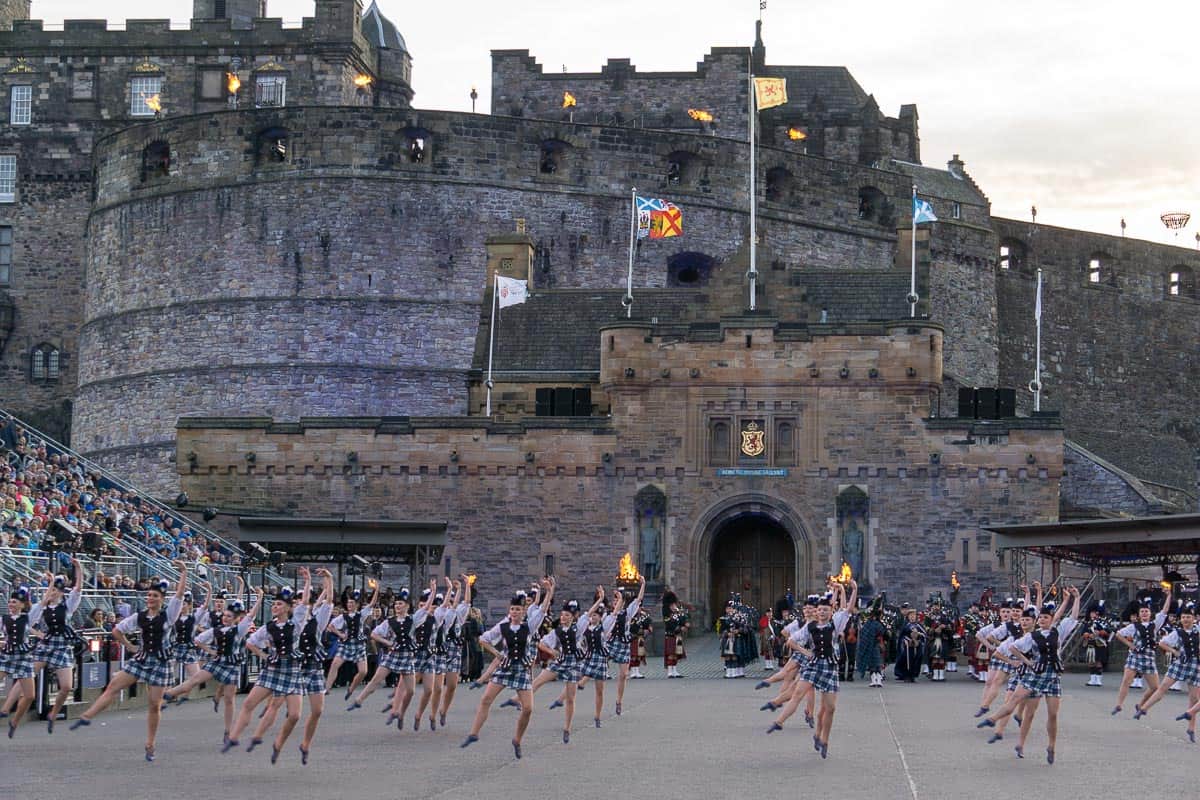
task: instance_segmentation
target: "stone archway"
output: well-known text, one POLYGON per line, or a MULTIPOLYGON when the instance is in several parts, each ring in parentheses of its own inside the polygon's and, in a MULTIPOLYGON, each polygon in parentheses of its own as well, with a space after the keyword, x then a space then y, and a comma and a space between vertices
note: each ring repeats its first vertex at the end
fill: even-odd
MULTIPOLYGON (((698 622, 708 625, 719 613, 714 596, 716 580, 713 555, 743 563, 766 556, 765 569, 772 573, 771 581, 782 580, 798 595, 807 594, 812 577, 813 559, 806 526, 800 517, 782 501, 767 495, 753 493, 724 499, 707 511, 697 525, 691 556, 693 565, 687 598, 697 605, 698 622), (758 540, 740 548, 730 547, 729 538, 748 534, 758 540), (790 564, 791 577, 777 576, 781 564, 790 564), (780 552, 781 547, 790 550, 790 559, 780 552)), ((718 563, 716 572, 721 573, 722 567, 718 563)), ((727 569, 723 580, 729 580, 727 569)))

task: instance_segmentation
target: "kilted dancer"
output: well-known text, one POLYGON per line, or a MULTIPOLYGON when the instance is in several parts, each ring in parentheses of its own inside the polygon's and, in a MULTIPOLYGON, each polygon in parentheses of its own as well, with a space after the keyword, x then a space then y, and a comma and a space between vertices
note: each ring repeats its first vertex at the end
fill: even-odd
MULTIPOLYGON (((851 594, 847 601, 842 583, 833 583, 833 597, 826 595, 819 600, 817 608, 817 620, 801 627, 790 639, 790 648, 809 656, 811 660, 802 668, 795 692, 805 695, 809 690, 820 694, 820 705, 817 713, 814 748, 823 758, 827 757, 829 740, 839 687, 836 646, 835 642, 849 620, 849 610, 857 607, 857 582, 850 580, 851 594)), ((778 722, 771 729, 778 730, 780 726, 778 722)))
MULTIPOLYGON (((1180 623, 1176 629, 1165 636, 1158 642, 1158 647, 1174 656, 1165 676, 1159 686, 1149 698, 1140 703, 1135 714, 1135 718, 1140 718, 1167 693, 1174 684, 1178 682, 1186 685, 1189 692, 1189 704, 1196 702, 1200 687, 1200 630, 1197 626, 1196 603, 1189 601, 1182 606, 1179 617, 1180 623)), ((1194 729, 1190 738, 1194 739, 1194 729)))
POLYGON ((179 572, 179 578, 174 595, 163 610, 163 603, 168 587, 167 580, 160 580, 147 590, 145 609, 122 620, 113 630, 113 637, 130 653, 136 649, 126 636, 140 631, 140 649, 111 680, 101 696, 70 726, 72 730, 91 724, 91 720, 108 706, 124 691, 140 680, 147 682, 147 740, 145 746, 145 759, 152 762, 155 757, 155 740, 161 713, 163 693, 171 681, 168 653, 168 644, 171 628, 180 615, 187 583, 187 568, 185 562, 179 560, 172 562, 179 572))
POLYGON ((436 681, 436 634, 444 614, 444 595, 436 592, 436 579, 431 579, 429 588, 422 591, 421 597, 422 605, 428 613, 421 623, 414 625, 413 633, 414 647, 414 673, 421 676, 422 692, 413 721, 413 731, 419 731, 421 720, 427 708, 430 710, 430 730, 436 730, 434 713, 440 701, 440 691, 436 681))
POLYGON ((35 697, 33 674, 32 647, 29 637, 30 632, 40 620, 42 612, 41 607, 31 614, 30 593, 29 587, 19 586, 11 592, 7 607, 8 613, 0 617, 3 627, 5 639, 3 647, 0 651, 0 682, 6 676, 10 682, 10 694, 19 694, 17 705, 8 722, 8 737, 13 738, 16 729, 35 697))
POLYGON ((240 683, 243 662, 243 643, 261 607, 264 593, 262 587, 256 587, 256 601, 248 614, 241 599, 222 601, 223 610, 217 626, 206 628, 194 637, 197 647, 211 656, 193 675, 179 685, 164 691, 164 702, 186 702, 190 691, 200 684, 214 679, 218 685, 212 699, 214 712, 218 711, 224 700, 224 728, 223 741, 227 740, 233 722, 237 690, 240 683))
POLYGON ((460 581, 451 582, 452 593, 460 600, 445 616, 442 628, 445 652, 442 696, 438 723, 445 728, 447 715, 454 698, 462 669, 464 648, 462 629, 470 610, 471 592, 471 582, 465 574, 460 574, 460 581))
MULTIPOLYGON (((979 708, 974 716, 978 718, 988 714, 991 705, 1016 667, 1004 660, 995 657, 995 652, 1002 641, 1020 636, 1019 618, 1022 610, 1030 605, 1031 600, 1028 586, 1023 586, 1025 594, 1021 605, 1011 598, 1007 598, 1000 606, 998 623, 985 626, 977 632, 977 640, 986 646, 993 655, 988 665, 988 677, 983 689, 979 708)), ((1040 593, 1040 584, 1036 583, 1040 593)))
POLYGON ((584 658, 581 668, 581 679, 590 679, 594 681, 594 726, 600 729, 603 704, 604 685, 608 677, 608 663, 610 656, 608 645, 618 615, 623 609, 623 596, 619 591, 614 600, 614 606, 611 613, 603 614, 605 594, 602 586, 598 586, 597 591, 600 602, 588 615, 589 625, 584 634, 584 658))
POLYGON ((640 610, 645 591, 645 577, 639 574, 639 592, 632 601, 628 601, 627 591, 619 588, 615 590, 622 602, 622 608, 615 613, 615 618, 608 644, 609 657, 617 666, 617 694, 615 708, 616 715, 621 716, 624 691, 630 674, 632 634, 630 626, 630 622, 640 610))
MULTIPOLYGON (((1017 709, 1012 715, 997 719, 995 731, 988 740, 989 744, 1001 741, 1009 720, 1014 720, 1019 728, 1025 731, 1027 737, 1039 703, 1031 694, 1017 709)), ((1025 663, 1013 657, 1000 654, 998 646, 995 658, 1010 668, 1006 685, 1003 705, 1013 698, 1029 668, 1025 663)), ((1029 606, 1018 616, 1011 617, 1019 623, 1019 633, 1014 637, 1007 638, 1003 641, 1014 641, 1037 630, 1038 606, 1029 606)), ((1043 599, 1039 590, 1038 599, 1043 599)))
MULTIPOLYGON (((300 634, 307 620, 308 607, 300 601, 290 587, 281 587, 271 603, 271 621, 254 631, 246 642, 246 648, 261 659, 263 665, 256 684, 251 690, 221 751, 227 752, 238 745, 241 732, 249 723, 258 704, 271 697, 283 697, 286 705, 287 715, 273 744, 271 763, 276 763, 287 738, 299 720, 304 689, 299 648, 300 634)), ((311 586, 311 578, 307 570, 302 568, 299 572, 306 579, 299 598, 307 599, 311 586)), ((253 738, 246 751, 252 751, 262 740, 253 738)))
MULTIPOLYGON (((53 734, 55 722, 73 688, 73 669, 75 662, 74 646, 78 638, 70 624, 82 600, 82 589, 84 578, 83 568, 77 559, 72 558, 74 580, 71 590, 67 591, 67 578, 63 575, 47 575, 50 585, 40 599, 41 623, 45 630, 45 635, 35 646, 32 653, 34 675, 43 670, 54 670, 59 689, 47 719, 47 732, 53 734)), ((11 691, 4 708, 5 713, 11 711, 21 695, 11 691)))
POLYGON ((414 626, 421 624, 429 612, 423 606, 410 616, 410 591, 406 586, 396 594, 393 603, 393 615, 376 626, 371 632, 371 639, 386 650, 377 663, 376 673, 346 710, 351 711, 361 708, 362 704, 390 674, 396 674, 398 678, 392 697, 381 711, 389 713, 386 724, 399 719, 399 729, 404 730, 403 719, 414 694, 414 646, 412 635, 414 626))
POLYGON ((329 627, 341 642, 337 652, 330 665, 325 681, 327 687, 333 687, 342 663, 349 662, 356 664, 357 670, 346 690, 344 699, 349 700, 355 688, 365 679, 368 669, 366 646, 367 633, 371 626, 370 621, 379 596, 379 585, 376 581, 370 602, 364 606, 359 605, 362 595, 361 591, 357 590, 352 591, 346 601, 346 611, 331 620, 329 627))
POLYGON ((1012 714, 1028 699, 1033 698, 1033 705, 1029 707, 1022 725, 1019 742, 1015 749, 1018 758, 1024 758, 1024 748, 1037 702, 1042 698, 1046 699, 1047 719, 1047 763, 1053 764, 1055 759, 1059 709, 1061 705, 1062 693, 1060 675, 1063 670, 1061 650, 1076 625, 1080 607, 1080 591, 1075 587, 1068 587, 1065 592, 1074 598, 1070 611, 1064 616, 1065 605, 1045 604, 1040 609, 1037 620, 1038 629, 1015 639, 1005 640, 997 650, 1001 658, 1015 659, 1025 664, 1028 668, 1021 677, 1019 686, 1011 699, 996 713, 978 723, 977 727, 994 727, 997 720, 1012 714), (1026 654, 1035 656, 1032 660, 1026 654))
MULTIPOLYGON (((445 576, 446 592, 436 594, 434 614, 435 623, 432 635, 431 651, 433 666, 433 689, 430 703, 428 707, 430 730, 435 730, 435 718, 440 710, 445 689, 447 672, 450 666, 449 653, 446 638, 446 625, 457 618, 458 597, 461 592, 461 584, 445 576)), ((423 702, 418 711, 418 719, 425 709, 423 702)), ((445 725, 443 713, 441 724, 445 725)))
POLYGON ((481 640, 493 646, 503 642, 505 647, 504 661, 491 678, 480 701, 471 731, 461 746, 465 748, 479 739, 479 734, 488 717, 491 705, 499 693, 506 687, 518 691, 520 710, 512 743, 516 758, 521 758, 521 741, 532 715, 531 668, 533 657, 529 646, 533 639, 532 631, 539 626, 553 597, 555 583, 553 578, 546 578, 540 583, 544 590, 541 600, 530 606, 527 613, 522 597, 515 595, 511 598, 508 617, 481 635, 481 640))
POLYGON ((808 595, 801 609, 801 617, 792 621, 785 625, 782 632, 787 650, 791 653, 784 666, 769 677, 756 685, 755 690, 769 687, 772 683, 781 682, 781 688, 777 695, 760 707, 759 711, 776 711, 783 710, 776 721, 780 725, 796 712, 801 702, 805 703, 804 719, 810 728, 815 728, 815 693, 810 689, 805 692, 798 691, 798 677, 811 660, 810 655, 805 652, 798 651, 787 644, 802 627, 816 621, 820 595, 808 595))
POLYGON ((212 593, 210 588, 206 594, 205 603, 197 609, 192 591, 185 592, 180 617, 173 625, 172 642, 169 652, 170 660, 175 666, 177 671, 173 677, 178 678, 180 668, 185 680, 195 675, 199 669, 199 652, 194 641, 197 632, 200 615, 204 614, 208 599, 212 593))
POLYGON ((1166 594, 1164 605, 1158 614, 1152 617, 1151 599, 1147 597, 1139 601, 1136 622, 1131 622, 1116 632, 1114 636, 1130 649, 1125 662, 1121 683, 1115 707, 1111 713, 1115 716, 1121 712, 1131 684, 1136 676, 1141 675, 1148 685, 1138 705, 1144 704, 1159 686, 1156 659, 1156 643, 1159 630, 1165 624, 1172 600, 1172 595, 1169 589, 1166 594))
POLYGON ((550 705, 550 710, 560 707, 564 708, 563 744, 569 743, 578 683, 582 675, 583 639, 590 623, 591 615, 598 610, 603 601, 598 599, 588 614, 579 614, 579 603, 573 599, 565 603, 560 611, 558 622, 538 643, 538 648, 553 659, 548 669, 544 670, 533 682, 531 695, 544 684, 560 679, 564 682, 564 693, 550 705))

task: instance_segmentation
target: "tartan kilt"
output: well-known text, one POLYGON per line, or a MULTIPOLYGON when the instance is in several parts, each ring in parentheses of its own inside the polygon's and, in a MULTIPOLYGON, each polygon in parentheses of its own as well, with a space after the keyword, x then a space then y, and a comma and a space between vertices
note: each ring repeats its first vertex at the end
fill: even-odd
POLYGON ((447 652, 444 658, 445 675, 455 674, 462 672, 462 665, 463 649, 461 643, 448 643, 447 648, 447 652))
POLYGON ((618 664, 625 664, 630 663, 631 655, 631 643, 627 641, 621 641, 615 638, 610 640, 607 646, 609 659, 618 664))
POLYGON ((219 659, 206 662, 202 665, 202 669, 210 673, 216 681, 224 685, 236 685, 240 682, 241 670, 241 665, 236 663, 227 663, 219 659))
POLYGON ((0 673, 6 674, 9 678, 14 680, 28 678, 32 678, 34 674, 32 652, 6 654, 0 652, 0 673))
POLYGON ((607 680, 608 666, 608 654, 602 649, 589 653, 585 658, 581 667, 581 675, 598 681, 607 680))
POLYGON ((171 646, 169 653, 170 660, 179 663, 186 664, 199 663, 198 651, 196 647, 190 644, 184 643, 176 643, 171 646))
POLYGON ((366 643, 362 640, 353 641, 347 640, 340 643, 337 655, 345 661, 356 662, 366 660, 367 656, 366 643))
POLYGON ((800 679, 811 684, 816 692, 827 693, 837 693, 839 689, 837 666, 836 660, 814 658, 801 669, 800 679))
POLYGON ((413 674, 414 670, 413 652, 391 649, 380 658, 378 666, 391 672, 401 674, 413 674))
POLYGON ((566 682, 577 682, 582 676, 582 666, 580 660, 577 656, 569 655, 565 655, 551 664, 549 668, 553 672, 561 679, 566 682))
POLYGON ((323 695, 326 690, 325 676, 320 663, 315 666, 306 667, 301 670, 301 680, 305 694, 310 695, 323 695))
POLYGON ((799 669, 802 670, 810 663, 810 657, 798 652, 795 652, 790 656, 790 660, 795 661, 799 669))
POLYGON ((1012 665, 1004 662, 997 658, 994 657, 990 659, 988 666, 988 671, 995 670, 1008 674, 1012 674, 1017 668, 1012 665))
POLYGON ((429 651, 417 651, 413 656, 412 660, 413 672, 418 674, 433 673, 434 669, 433 656, 429 651))
POLYGON ((510 663, 500 666, 493 675, 489 682, 518 691, 531 690, 532 684, 529 666, 518 663, 510 663))
POLYGON ((1124 665, 1124 669, 1142 673, 1143 674, 1157 674, 1157 668, 1154 653, 1138 653, 1130 651, 1124 665))
POLYGON ((1015 668, 1009 673, 1009 677, 1006 684, 1006 692, 1015 692, 1021 684, 1021 680, 1027 670, 1023 668, 1015 668))
POLYGON ((636 636, 631 643, 631 647, 630 662, 631 666, 640 666, 647 660, 647 654, 645 644, 645 638, 641 636, 636 636))
POLYGON ((1194 686, 1200 685, 1200 662, 1194 661, 1189 661, 1181 657, 1173 660, 1167 671, 1166 677, 1171 678, 1179 682, 1186 682, 1194 686))
POLYGON ((1061 697, 1062 693, 1061 682, 1058 673, 1050 669, 1043 673, 1038 673, 1028 669, 1020 679, 1020 685, 1030 691, 1030 696, 1061 697))
POLYGON ((130 660, 125 663, 123 671, 139 680, 144 681, 151 686, 169 686, 173 685, 169 661, 161 659, 156 656, 147 654, 144 658, 130 660))
POLYGON ((73 644, 64 636, 50 636, 42 639, 33 650, 33 662, 45 662, 48 668, 57 669, 69 668, 73 666, 75 661, 73 644))
POLYGON ((299 662, 292 659, 281 659, 278 663, 265 665, 259 674, 256 685, 270 691, 276 696, 299 695, 304 694, 304 682, 301 674, 299 662))
POLYGON ((667 635, 664 639, 664 659, 668 661, 673 660, 677 662, 686 659, 685 645, 683 639, 674 635, 667 635))
POLYGON ((433 667, 433 673, 437 675, 443 675, 448 673, 448 654, 444 653, 433 653, 431 659, 433 667))

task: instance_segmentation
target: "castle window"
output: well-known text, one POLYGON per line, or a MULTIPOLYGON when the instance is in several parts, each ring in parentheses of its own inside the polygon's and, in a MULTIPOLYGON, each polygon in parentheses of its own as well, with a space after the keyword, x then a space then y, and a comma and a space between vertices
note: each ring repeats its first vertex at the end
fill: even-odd
POLYGON ((35 347, 31 354, 31 380, 41 382, 57 381, 60 376, 60 357, 59 350, 51 345, 45 343, 35 347))
POLYGON ((776 425, 774 445, 775 466, 793 466, 795 462, 795 451, 794 438, 795 426, 792 420, 777 420, 776 425))
POLYGON ((715 466, 726 466, 730 464, 731 456, 731 425, 728 419, 718 419, 710 421, 709 428, 709 463, 715 466))
POLYGON ((227 17, 226 4, 226 0, 214 0, 214 6, 213 17, 216 19, 223 19, 227 17))
POLYGON ((152 117, 156 113, 149 103, 153 98, 157 99, 161 93, 163 80, 162 76, 150 76, 148 77, 133 77, 130 82, 130 115, 136 117, 152 117))
POLYGON ((882 225, 888 223, 889 213, 886 196, 877 187, 867 186, 859 189, 858 217, 864 221, 877 223, 882 225))
POLYGON ((1001 241, 999 251, 998 265, 1000 270, 1024 270, 1026 265, 1026 249, 1023 243, 1015 239, 1006 239, 1001 241))
POLYGON ((11 273, 13 249, 13 235, 11 226, 0 226, 0 286, 6 286, 11 284, 11 273))
POLYGON ((159 140, 150 143, 143 149, 142 160, 142 173, 141 178, 143 182, 152 178, 169 176, 170 168, 170 147, 167 142, 159 140))
POLYGON ((200 98, 207 100, 219 100, 224 99, 226 90, 225 85, 225 70, 221 68, 201 69, 200 76, 200 98))
POLYGON ((766 199, 771 202, 783 203, 789 201, 794 182, 792 174, 785 167, 775 167, 767 171, 766 180, 766 199))
POLYGON ((560 387, 554 388, 542 387, 535 390, 535 416, 557 416, 566 417, 573 416, 582 417, 591 416, 591 389, 587 387, 560 387))
POLYGON ((71 100, 84 100, 93 99, 95 95, 95 69, 91 67, 74 67, 72 73, 71 100))
POLYGON ((960 202, 953 202, 952 206, 951 215, 952 218, 957 220, 962 218, 962 210, 960 202))
POLYGON ((1000 269, 1007 270, 1011 268, 1011 248, 1007 245, 1000 245, 999 262, 1000 269))
POLYGON ((681 252, 670 257, 667 262, 668 272, 668 286, 679 287, 699 286, 707 283, 716 263, 714 258, 703 253, 695 252, 681 252))
POLYGON ((686 151, 674 151, 667 156, 667 161, 665 177, 668 184, 673 185, 687 184, 695 181, 698 159, 693 153, 686 151))
POLYGON ((566 153, 569 147, 567 143, 560 140, 545 140, 541 144, 539 164, 539 172, 544 175, 556 175, 563 172, 566 165, 566 153))
POLYGON ((1102 266, 1101 259, 1094 257, 1089 260, 1088 271, 1088 280, 1090 283, 1097 284, 1101 283, 1102 273, 1102 266))
POLYGON ((10 203, 15 202, 17 177, 16 160, 16 155, 0 155, 0 203, 10 203))
POLYGON ((255 82, 255 104, 257 108, 272 107, 284 107, 286 103, 286 76, 272 74, 270 75, 257 75, 255 82))
POLYGON ((31 125, 32 91, 32 85, 13 85, 10 90, 10 125, 31 125))
POLYGON ((1194 273, 1191 268, 1181 264, 1170 268, 1167 277, 1167 296, 1172 297, 1181 297, 1195 299, 1200 299, 1197 295, 1197 286, 1194 273))
POLYGON ((1099 252, 1091 254, 1086 266, 1086 278, 1089 285, 1103 285, 1116 286, 1116 277, 1112 257, 1105 253, 1099 252))
POLYGON ((272 127, 260 132, 257 137, 256 160, 261 163, 283 163, 288 161, 289 153, 289 135, 287 130, 281 127, 272 127))

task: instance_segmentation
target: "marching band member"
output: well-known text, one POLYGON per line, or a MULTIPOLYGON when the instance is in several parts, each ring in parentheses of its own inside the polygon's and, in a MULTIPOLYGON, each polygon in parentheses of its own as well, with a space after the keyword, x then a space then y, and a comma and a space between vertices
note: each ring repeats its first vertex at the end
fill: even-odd
POLYGON ((352 661, 356 666, 357 670, 346 690, 344 699, 349 700, 358 684, 365 679, 368 669, 366 647, 367 632, 371 626, 370 621, 379 596, 379 586, 376 582, 369 604, 359 607, 362 594, 360 590, 354 590, 346 600, 346 611, 331 620, 330 627, 341 642, 337 653, 331 663, 325 679, 327 686, 332 687, 343 663, 352 661))
POLYGON ((148 688, 146 760, 153 761, 155 757, 155 741, 161 714, 163 693, 170 684, 170 672, 167 648, 170 631, 180 614, 187 585, 187 565, 179 560, 171 562, 179 569, 179 578, 174 595, 164 610, 163 601, 169 584, 164 579, 147 589, 145 609, 122 620, 113 630, 113 637, 129 651, 135 648, 126 636, 140 630, 140 649, 112 679, 100 697, 70 726, 71 730, 91 725, 92 719, 109 705, 124 691, 140 680, 145 680, 148 688))
POLYGON ((540 601, 530 606, 527 613, 523 598, 515 595, 511 599, 508 617, 484 633, 480 639, 493 646, 503 641, 506 648, 504 662, 491 678, 481 698, 471 730, 460 747, 464 748, 479 740, 479 734, 488 717, 490 706, 504 687, 517 690, 520 702, 520 710, 512 743, 516 758, 521 759, 521 741, 532 715, 532 701, 530 669, 532 661, 530 646, 533 637, 532 633, 540 624, 553 597, 555 584, 553 577, 542 581, 546 591, 540 601))
POLYGON ((1148 700, 1159 685, 1155 651, 1158 631, 1165 623, 1172 600, 1171 590, 1167 590, 1163 609, 1151 619, 1152 610, 1150 598, 1143 599, 1138 606, 1136 622, 1131 622, 1116 632, 1115 637, 1128 647, 1129 651, 1126 661, 1115 707, 1111 712, 1114 716, 1120 713, 1130 687, 1136 675, 1141 674, 1149 685, 1142 697, 1142 703, 1148 700))
POLYGON ((639 591, 637 596, 625 606, 626 592, 618 588, 616 591, 621 599, 622 607, 616 612, 608 645, 609 656, 618 668, 615 712, 617 716, 621 716, 623 696, 630 671, 632 634, 630 628, 630 621, 640 610, 645 591, 645 578, 639 574, 639 591))
POLYGON ((685 642, 690 624, 689 616, 686 610, 676 597, 672 594, 673 599, 669 605, 669 613, 664 620, 664 665, 667 672, 667 678, 685 678, 678 672, 678 663, 686 658, 685 642))
POLYGON ((1091 605, 1088 610, 1088 620, 1083 624, 1082 635, 1085 648, 1085 657, 1090 669, 1090 676, 1087 686, 1103 686, 1102 679, 1104 671, 1107 669, 1109 657, 1109 643, 1112 633, 1110 625, 1103 617, 1104 601, 1103 600, 1091 605))
POLYGON ((8 602, 8 613, 1 618, 4 632, 4 645, 0 653, 0 676, 6 676, 10 682, 10 694, 18 699, 8 723, 8 738, 13 738, 16 729, 35 697, 34 674, 31 645, 29 635, 34 626, 39 622, 43 611, 42 606, 32 611, 30 603, 30 590, 24 586, 19 586, 11 592, 8 602))
POLYGON ((646 675, 642 674, 642 666, 647 663, 648 650, 647 639, 653 632, 652 619, 650 614, 644 607, 639 609, 637 613, 633 615, 630 621, 631 644, 630 667, 629 679, 644 679, 646 675))

